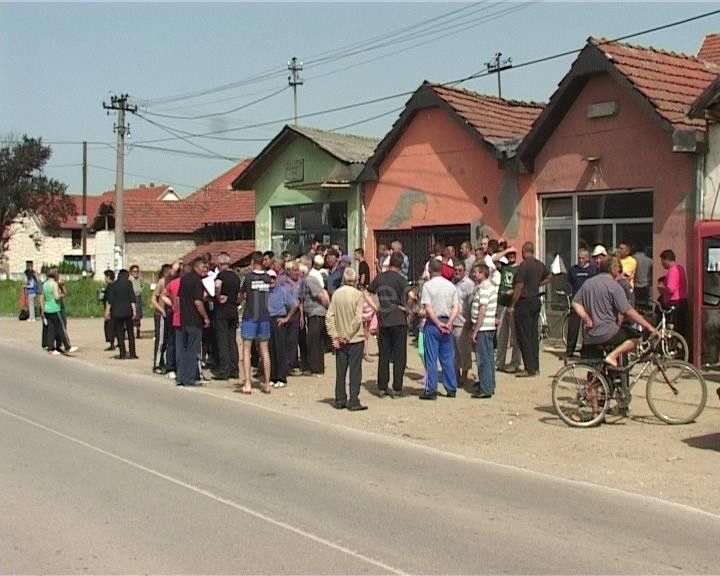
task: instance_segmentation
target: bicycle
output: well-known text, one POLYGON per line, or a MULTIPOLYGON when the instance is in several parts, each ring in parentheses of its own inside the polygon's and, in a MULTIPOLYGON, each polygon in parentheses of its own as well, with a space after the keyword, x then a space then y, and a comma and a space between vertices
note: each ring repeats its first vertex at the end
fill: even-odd
MULTIPOLYGON (((566 306, 565 310, 557 319, 550 323, 548 322, 545 303, 546 297, 546 293, 541 293, 541 306, 538 325, 538 337, 540 342, 550 338, 551 334, 559 327, 561 332, 563 344, 567 347, 568 335, 568 325, 571 312, 572 300, 570 294, 563 290, 557 289, 555 294, 566 299, 566 306)), ((582 333, 579 336, 579 344, 581 344, 582 333)))
MULTIPOLYGON (((674 330, 674 325, 666 319, 675 309, 674 305, 665 309, 659 302, 651 301, 650 303, 660 311, 661 317, 656 327, 659 334, 655 345, 659 347, 661 353, 668 359, 677 359, 685 361, 689 361, 689 348, 686 339, 678 332, 674 330)), ((645 348, 651 345, 650 339, 647 338, 647 332, 641 331, 643 337, 638 347, 634 352, 630 353, 630 359, 641 355, 645 348)))
MULTIPOLYGON (((654 341, 645 346, 636 358, 629 360, 625 366, 615 369, 605 364, 603 357, 593 358, 583 358, 566 363, 552 379, 552 402, 556 413, 568 426, 586 428, 628 417, 632 390, 648 371, 654 368, 647 377, 646 399, 651 410, 656 417, 667 424, 685 424, 693 422, 703 410, 707 401, 707 386, 702 374, 691 364, 686 361, 666 358, 660 350, 660 335, 651 337, 654 341), (633 375, 631 371, 639 365, 640 371, 633 375)), ((597 351, 604 355, 608 350, 601 346, 597 351)))

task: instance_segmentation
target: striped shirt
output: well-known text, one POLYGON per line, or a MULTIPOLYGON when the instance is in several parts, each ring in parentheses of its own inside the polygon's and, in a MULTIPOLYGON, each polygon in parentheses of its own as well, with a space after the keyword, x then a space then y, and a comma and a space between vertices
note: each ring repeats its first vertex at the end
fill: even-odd
POLYGON ((483 322, 479 330, 482 331, 491 331, 496 329, 495 323, 497 308, 497 299, 498 287, 489 280, 485 280, 475 288, 472 299, 471 310, 471 319, 473 324, 476 324, 481 307, 485 306, 486 310, 483 322))

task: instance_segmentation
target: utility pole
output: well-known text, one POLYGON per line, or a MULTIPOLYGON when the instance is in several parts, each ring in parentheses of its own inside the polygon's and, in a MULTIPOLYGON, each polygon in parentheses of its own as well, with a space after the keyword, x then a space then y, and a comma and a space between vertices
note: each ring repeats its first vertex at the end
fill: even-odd
POLYGON ((485 63, 488 73, 497 73, 498 93, 498 97, 502 99, 501 86, 501 72, 510 68, 512 68, 512 58, 501 59, 503 53, 497 52, 491 61, 485 63))
POLYGON ((87 141, 83 141, 83 154, 82 177, 82 219, 81 223, 82 229, 82 270, 84 274, 87 272, 87 141))
POLYGON ((289 86, 293 87, 294 109, 294 125, 298 126, 298 109, 297 86, 304 84, 300 74, 303 68, 302 62, 299 62, 295 56, 288 63, 288 69, 290 72, 288 79, 289 86))
POLYGON ((129 124, 125 125, 125 112, 137 112, 137 106, 128 105, 128 94, 122 94, 118 96, 112 96, 110 106, 103 102, 103 108, 109 111, 113 110, 117 111, 117 123, 113 126, 117 136, 117 143, 115 199, 115 246, 114 253, 116 270, 124 268, 125 248, 124 225, 124 161, 125 137, 129 132, 129 124))

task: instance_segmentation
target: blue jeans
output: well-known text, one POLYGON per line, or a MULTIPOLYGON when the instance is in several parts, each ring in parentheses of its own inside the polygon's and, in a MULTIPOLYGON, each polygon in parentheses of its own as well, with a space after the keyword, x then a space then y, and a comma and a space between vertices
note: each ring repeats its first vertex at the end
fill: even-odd
POLYGON ((495 330, 478 331, 475 347, 478 370, 479 381, 478 388, 480 394, 493 395, 495 390, 495 368, 494 349, 493 342, 495 334, 495 330))
POLYGON ((200 366, 202 350, 202 328, 193 326, 185 326, 176 333, 176 363, 177 365, 176 378, 177 383, 181 385, 192 385, 198 380, 200 373, 200 366))
MULTIPOLYGON (((457 391, 457 377, 455 369, 455 346, 452 332, 443 335, 437 326, 432 321, 427 321, 424 328, 425 365, 427 374, 425 392, 427 394, 433 394, 437 393, 438 375, 437 364, 439 360, 443 372, 445 389, 448 393, 457 391)), ((443 322, 447 319, 440 318, 443 322)))

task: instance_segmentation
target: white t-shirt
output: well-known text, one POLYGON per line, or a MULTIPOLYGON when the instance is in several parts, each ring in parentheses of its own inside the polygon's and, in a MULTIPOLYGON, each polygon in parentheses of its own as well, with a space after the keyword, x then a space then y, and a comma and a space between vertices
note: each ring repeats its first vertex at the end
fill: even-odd
POLYGON ((458 293, 454 284, 441 276, 437 276, 423 284, 421 299, 421 305, 431 305, 436 316, 439 317, 449 317, 453 306, 459 305, 458 293))

